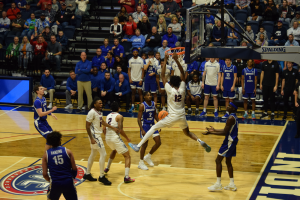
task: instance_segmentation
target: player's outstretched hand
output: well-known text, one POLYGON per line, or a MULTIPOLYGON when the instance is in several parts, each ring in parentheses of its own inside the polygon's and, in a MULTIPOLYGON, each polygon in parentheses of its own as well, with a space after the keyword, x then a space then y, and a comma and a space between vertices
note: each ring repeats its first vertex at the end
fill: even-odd
POLYGON ((52 109, 53 111, 57 110, 57 107, 55 105, 52 109))
POLYGON ((55 119, 57 120, 57 117, 52 113, 51 112, 51 116, 55 119))
POLYGON ((206 128, 208 132, 212 132, 215 131, 214 127, 210 126, 208 127, 206 127, 206 128))
POLYGON ((204 132, 201 134, 205 135, 208 135, 209 133, 209 131, 204 132))

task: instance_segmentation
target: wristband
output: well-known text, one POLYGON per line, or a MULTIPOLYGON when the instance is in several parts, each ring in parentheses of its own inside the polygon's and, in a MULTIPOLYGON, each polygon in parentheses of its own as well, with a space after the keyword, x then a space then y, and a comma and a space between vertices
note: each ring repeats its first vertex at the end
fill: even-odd
POLYGON ((140 79, 140 81, 143 81, 143 79, 140 79))

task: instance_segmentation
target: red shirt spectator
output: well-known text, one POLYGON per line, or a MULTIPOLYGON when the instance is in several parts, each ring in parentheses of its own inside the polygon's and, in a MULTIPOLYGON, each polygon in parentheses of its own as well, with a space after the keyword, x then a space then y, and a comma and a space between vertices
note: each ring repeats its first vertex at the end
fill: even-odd
POLYGON ((38 37, 38 40, 37 41, 33 41, 33 39, 30 40, 30 44, 34 47, 34 54, 36 55, 40 54, 41 55, 45 55, 45 54, 47 47, 47 42, 45 41, 44 40, 42 37, 38 37))
POLYGON ((11 9, 10 7, 7 11, 7 17, 11 20, 16 19, 17 17, 17 13, 21 11, 20 10, 19 8, 16 8, 16 4, 14 2, 12 3, 11 4, 11 9))
POLYGON ((41 10, 43 10, 47 9, 47 7, 48 3, 52 4, 52 1, 50 0, 40 0, 37 5, 37 6, 41 6, 41 10))
POLYGON ((147 17, 148 15, 148 6, 146 2, 146 0, 141 0, 139 4, 136 6, 140 5, 142 9, 142 13, 143 11, 146 15, 147 17))
POLYGON ((124 6, 126 9, 127 13, 131 13, 135 12, 135 0, 119 0, 118 3, 122 5, 120 6, 124 6))
POLYGON ((123 31, 124 30, 126 35, 130 36, 135 35, 135 30, 137 29, 137 25, 133 20, 132 16, 130 15, 128 18, 128 23, 127 21, 123 27, 123 31))

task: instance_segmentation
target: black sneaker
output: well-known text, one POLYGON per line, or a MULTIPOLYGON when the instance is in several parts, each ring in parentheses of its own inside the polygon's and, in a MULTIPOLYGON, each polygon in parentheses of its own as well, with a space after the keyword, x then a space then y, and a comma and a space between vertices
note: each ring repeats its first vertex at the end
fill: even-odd
POLYGON ((264 112, 260 118, 261 119, 266 118, 264 117, 268 117, 268 114, 265 113, 264 112))
POLYGON ((97 179, 92 177, 92 175, 90 174, 85 174, 83 177, 83 179, 90 181, 97 181, 97 179))
POLYGON ((272 115, 271 113, 271 120, 274 120, 275 116, 274 112, 272 115))
POLYGON ((82 111, 82 109, 77 109, 76 113, 81 113, 82 111))
POLYGON ((192 114, 192 111, 190 110, 189 109, 187 114, 190 115, 192 114))
POLYGON ((101 179, 100 177, 100 175, 98 181, 104 184, 105 185, 111 185, 111 183, 104 175, 101 179))
POLYGON ((195 115, 196 117, 199 113, 199 110, 195 110, 195 115))
POLYGON ((285 114, 282 119, 282 120, 286 120, 287 118, 287 116, 285 114))

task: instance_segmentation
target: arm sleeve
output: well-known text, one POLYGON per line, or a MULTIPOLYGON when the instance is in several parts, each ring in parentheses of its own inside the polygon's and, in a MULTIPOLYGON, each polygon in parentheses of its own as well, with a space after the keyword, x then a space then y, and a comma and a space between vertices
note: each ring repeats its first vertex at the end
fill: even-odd
POLYGON ((123 53, 124 55, 124 50, 123 46, 120 45, 120 53, 123 53))
POLYGON ((70 79, 68 77, 66 85, 66 89, 69 91, 71 91, 70 83, 70 79))
MULTIPOLYGON (((114 86, 116 86, 114 88, 116 93, 118 93, 120 89, 119 85, 119 81, 117 81, 114 86)), ((123 94, 123 93, 122 92, 122 94, 123 94)))
POLYGON ((159 14, 162 14, 164 12, 164 8, 163 4, 160 4, 159 7, 159 11, 158 9, 159 14))
POLYGON ((100 81, 100 87, 101 91, 104 91, 104 80, 102 78, 100 81))
POLYGON ((111 82, 111 86, 109 90, 106 92, 112 92, 114 88, 115 83, 115 79, 111 77, 111 81, 109 82, 111 82))
POLYGON ((88 69, 83 69, 79 70, 82 71, 84 73, 89 73, 91 71, 91 67, 92 63, 89 61, 87 59, 86 63, 88 61, 87 68, 88 69))
POLYGON ((127 80, 125 87, 126 89, 126 91, 121 94, 124 95, 130 92, 131 90, 130 86, 127 80))
POLYGON ((79 68, 79 63, 77 63, 75 69, 75 74, 79 74, 77 75, 82 74, 82 73, 81 69, 79 72, 80 66, 79 68))

